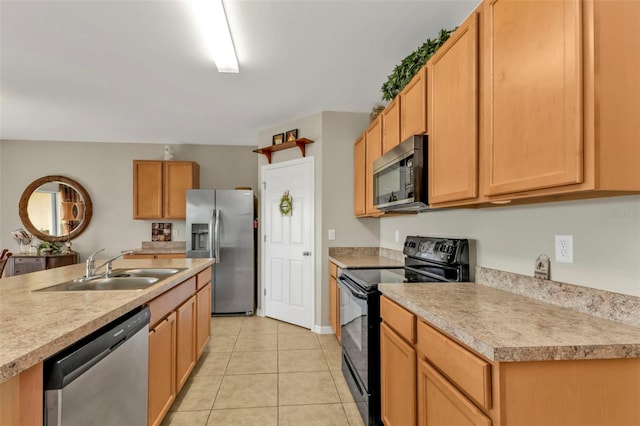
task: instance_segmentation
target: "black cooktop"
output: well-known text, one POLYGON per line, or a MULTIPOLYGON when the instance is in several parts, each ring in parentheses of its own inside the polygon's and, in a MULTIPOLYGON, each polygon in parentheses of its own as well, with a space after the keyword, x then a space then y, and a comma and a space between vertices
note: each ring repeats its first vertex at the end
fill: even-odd
POLYGON ((468 239, 455 239, 413 236, 408 236, 404 245, 405 267, 372 269, 342 269, 342 276, 368 291, 376 290, 379 283, 417 283, 440 282, 463 282, 468 280, 469 261, 468 246, 468 239))

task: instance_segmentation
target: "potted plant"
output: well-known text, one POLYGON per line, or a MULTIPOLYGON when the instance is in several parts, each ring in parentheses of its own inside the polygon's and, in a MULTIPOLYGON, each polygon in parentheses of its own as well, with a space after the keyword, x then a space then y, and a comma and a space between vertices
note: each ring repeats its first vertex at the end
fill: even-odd
POLYGON ((37 247, 37 254, 39 255, 43 254, 50 253, 56 254, 61 253, 62 245, 62 243, 58 242, 41 242, 37 247))
POLYGON ((449 30, 441 29, 437 38, 432 39, 428 39, 416 50, 402 60, 400 64, 395 67, 392 73, 388 76, 388 80, 381 86, 382 95, 382 99, 386 101, 391 101, 409 82, 418 71, 425 65, 427 61, 445 42, 456 29, 449 30))

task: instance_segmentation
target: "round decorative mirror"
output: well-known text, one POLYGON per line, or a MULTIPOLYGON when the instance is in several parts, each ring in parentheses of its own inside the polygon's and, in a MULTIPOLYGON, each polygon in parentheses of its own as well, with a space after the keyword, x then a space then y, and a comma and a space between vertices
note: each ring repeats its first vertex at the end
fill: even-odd
POLYGON ((19 214, 22 222, 29 232, 42 241, 54 242, 70 240, 80 235, 89 225, 92 215, 92 204, 89 194, 82 185, 72 179, 62 176, 45 176, 34 181, 24 190, 19 203, 19 214))

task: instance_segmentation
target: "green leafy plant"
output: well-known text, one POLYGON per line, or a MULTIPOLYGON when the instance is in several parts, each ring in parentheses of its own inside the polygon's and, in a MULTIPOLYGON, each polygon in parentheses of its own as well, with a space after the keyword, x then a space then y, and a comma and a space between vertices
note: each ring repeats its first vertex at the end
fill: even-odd
POLYGON ((439 33, 438 37, 434 39, 428 39, 415 51, 402 60, 402 62, 394 68, 393 72, 388 76, 388 80, 381 86, 382 95, 382 99, 386 101, 391 101, 409 82, 424 65, 427 61, 444 43, 455 30, 448 30, 442 29, 439 33))
POLYGON ((44 249, 50 249, 52 253, 61 253, 63 245, 61 242, 41 242, 37 247, 38 253, 39 253, 44 249))

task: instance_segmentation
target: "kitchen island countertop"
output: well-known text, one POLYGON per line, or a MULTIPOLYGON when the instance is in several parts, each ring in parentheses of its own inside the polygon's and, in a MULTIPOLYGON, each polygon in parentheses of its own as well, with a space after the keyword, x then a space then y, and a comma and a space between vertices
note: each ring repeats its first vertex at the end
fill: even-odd
POLYGON ((40 362, 133 309, 144 304, 213 264, 214 259, 133 259, 113 261, 114 268, 188 268, 143 290, 123 291, 99 291, 51 292, 33 291, 79 277, 84 274, 84 265, 79 264, 1 279, 0 288, 0 382, 3 382, 40 362))
POLYGON ((426 284, 380 284, 378 288, 386 296, 449 335, 491 360, 502 362, 628 358, 640 358, 640 328, 601 318, 567 308, 554 305, 483 285, 471 283, 430 283, 426 284))

